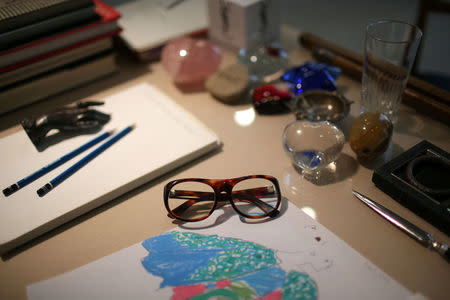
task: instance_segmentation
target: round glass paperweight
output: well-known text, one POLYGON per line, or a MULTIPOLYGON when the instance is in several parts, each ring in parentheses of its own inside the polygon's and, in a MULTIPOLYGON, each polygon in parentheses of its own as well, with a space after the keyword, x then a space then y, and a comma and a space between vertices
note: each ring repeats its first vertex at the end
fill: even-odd
POLYGON ((343 148, 345 141, 345 137, 341 130, 331 123, 327 121, 319 122, 312 122, 304 120, 297 120, 287 125, 284 130, 282 138, 282 143, 287 154, 295 165, 300 168, 306 174, 314 174, 331 163, 337 160, 343 148))
POLYGON ((288 65, 289 61, 287 52, 274 43, 273 45, 257 47, 248 49, 244 48, 239 51, 238 58, 238 62, 248 67, 251 82, 270 82, 280 77, 288 65))

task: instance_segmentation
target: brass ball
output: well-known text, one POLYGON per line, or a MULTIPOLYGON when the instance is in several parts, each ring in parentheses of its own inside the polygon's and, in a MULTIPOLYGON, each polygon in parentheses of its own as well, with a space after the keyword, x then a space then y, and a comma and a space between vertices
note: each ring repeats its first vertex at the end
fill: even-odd
POLYGON ((387 117, 379 113, 366 112, 360 115, 353 123, 350 131, 349 140, 350 147, 360 159, 369 160, 373 160, 385 152, 388 147, 393 130, 393 126, 387 117))

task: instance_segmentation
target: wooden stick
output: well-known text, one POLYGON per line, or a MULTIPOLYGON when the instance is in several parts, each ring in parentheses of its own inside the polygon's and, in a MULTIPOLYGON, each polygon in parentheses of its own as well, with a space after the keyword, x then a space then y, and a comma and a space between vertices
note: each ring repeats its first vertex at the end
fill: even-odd
MULTIPOLYGON (((362 66, 364 60, 363 56, 325 40, 315 35, 308 33, 304 33, 299 36, 298 41, 301 45, 308 49, 312 50, 319 47, 325 49, 329 50, 337 56, 345 58, 349 61, 358 64, 362 66)), ((450 105, 450 92, 413 76, 409 76, 407 87, 430 97, 439 102, 441 102, 447 105, 450 105)))
MULTIPOLYGON (((413 107, 421 113, 430 114, 436 119, 450 125, 450 105, 447 105, 431 97, 413 89, 407 86, 404 91, 402 97, 403 102, 413 107)), ((341 68, 345 74, 359 81, 361 80, 363 69, 362 65, 341 56, 335 55, 330 51, 322 48, 316 48, 313 52, 313 57, 322 62, 341 68)))

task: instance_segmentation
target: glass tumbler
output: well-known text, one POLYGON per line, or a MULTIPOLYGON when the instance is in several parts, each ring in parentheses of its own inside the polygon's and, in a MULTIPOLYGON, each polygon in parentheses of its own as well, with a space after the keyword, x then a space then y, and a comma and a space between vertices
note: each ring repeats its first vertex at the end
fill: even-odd
POLYGON ((362 81, 362 92, 361 113, 366 112, 378 112, 383 114, 394 123, 397 121, 397 113, 401 98, 411 70, 422 35, 421 31, 417 26, 398 21, 382 20, 370 24, 366 27, 364 61, 362 81))

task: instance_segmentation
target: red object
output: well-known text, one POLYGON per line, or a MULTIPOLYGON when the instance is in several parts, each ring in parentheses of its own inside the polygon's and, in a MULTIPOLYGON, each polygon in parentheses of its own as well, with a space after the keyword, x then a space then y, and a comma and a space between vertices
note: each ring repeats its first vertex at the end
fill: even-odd
POLYGON ((224 280, 220 280, 216 282, 215 287, 218 288, 224 288, 230 286, 232 282, 230 281, 232 280, 225 279, 224 280))
POLYGON ((280 48, 278 48, 273 46, 270 46, 266 47, 266 52, 271 56, 276 57, 280 57, 282 52, 284 52, 285 51, 280 48))
POLYGON ((280 290, 277 290, 273 291, 259 299, 260 300, 281 300, 282 298, 282 291, 280 290))
POLYGON ((292 98, 291 97, 290 93, 277 88, 276 86, 269 84, 268 84, 256 88, 253 93, 253 99, 257 102, 261 102, 273 100, 288 99, 292 98))
POLYGON ((287 110, 287 109, 283 102, 291 99, 291 94, 287 91, 282 90, 271 84, 267 84, 258 87, 254 89, 253 94, 253 103, 255 108, 259 113, 266 114, 271 114, 283 112, 287 110))
POLYGON ((204 293, 207 289, 205 285, 203 284, 194 284, 196 285, 178 286, 173 287, 173 292, 174 292, 172 297, 171 300, 183 300, 188 299, 197 295, 204 293))
POLYGON ((31 42, 2 52, 0 54, 0 72, 8 71, 56 54, 66 51, 84 42, 92 41, 101 36, 112 35, 118 34, 121 30, 116 21, 120 18, 120 13, 110 6, 99 0, 93 0, 96 5, 96 12, 102 18, 99 21, 91 23, 60 33, 40 39, 31 42))
POLYGON ((0 73, 8 72, 33 63, 55 55, 61 54, 82 46, 98 41, 102 39, 109 38, 114 36, 120 33, 123 29, 118 29, 118 30, 102 35, 72 45, 49 52, 43 55, 38 56, 15 64, 0 68, 0 73))

